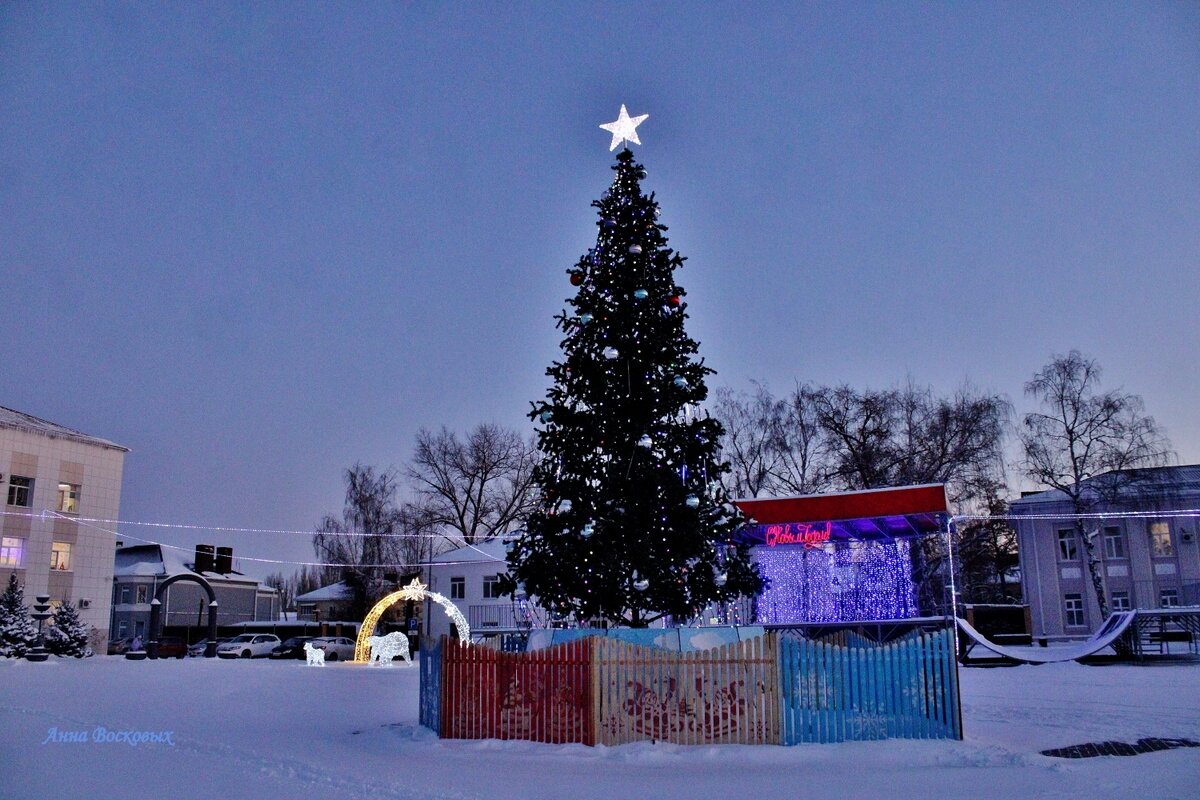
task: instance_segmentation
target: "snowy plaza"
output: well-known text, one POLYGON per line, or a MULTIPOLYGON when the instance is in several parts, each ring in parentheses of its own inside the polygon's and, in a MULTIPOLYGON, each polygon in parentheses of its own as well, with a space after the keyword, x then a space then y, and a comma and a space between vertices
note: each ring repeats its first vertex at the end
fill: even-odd
POLYGON ((36 664, 14 659, 0 660, 0 761, 6 765, 0 796, 45 798, 190 797, 219 796, 230 800, 279 796, 393 800, 489 798, 736 797, 776 798, 962 797, 983 798, 1193 798, 1200 773, 1200 748, 1184 748, 1129 757, 1050 758, 1039 751, 1092 742, 1169 738, 1200 739, 1200 666, 1194 662, 1141 666, 1086 666, 1074 663, 961 671, 964 741, 880 741, 791 747, 687 746, 642 743, 609 748, 519 742, 442 740, 417 724, 417 667, 382 669, 347 663, 314 670, 296 662, 196 659, 138 662, 100 656, 36 664), (158 742, 111 741, 125 732, 158 735, 158 742))

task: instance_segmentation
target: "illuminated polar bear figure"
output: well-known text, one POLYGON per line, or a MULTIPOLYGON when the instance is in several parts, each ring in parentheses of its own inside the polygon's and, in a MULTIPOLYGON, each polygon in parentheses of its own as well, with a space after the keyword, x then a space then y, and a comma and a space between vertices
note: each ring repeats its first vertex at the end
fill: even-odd
POLYGON ((307 665, 312 666, 325 666, 325 653, 320 649, 313 647, 310 642, 305 642, 303 648, 307 657, 307 665))
POLYGON ((409 648, 409 641, 407 635, 402 632, 394 632, 381 637, 377 636, 369 636, 370 662, 385 666, 391 666, 394 658, 399 654, 407 664, 412 664, 409 648))

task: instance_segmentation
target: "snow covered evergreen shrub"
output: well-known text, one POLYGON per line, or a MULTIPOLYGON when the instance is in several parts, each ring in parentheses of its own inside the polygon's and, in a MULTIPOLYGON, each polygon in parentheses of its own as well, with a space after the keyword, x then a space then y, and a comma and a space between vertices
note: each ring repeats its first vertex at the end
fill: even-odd
POLYGON ((9 657, 23 657, 36 641, 36 629, 25 602, 23 588, 18 582, 15 575, 10 575, 8 587, 0 598, 0 656, 9 657))

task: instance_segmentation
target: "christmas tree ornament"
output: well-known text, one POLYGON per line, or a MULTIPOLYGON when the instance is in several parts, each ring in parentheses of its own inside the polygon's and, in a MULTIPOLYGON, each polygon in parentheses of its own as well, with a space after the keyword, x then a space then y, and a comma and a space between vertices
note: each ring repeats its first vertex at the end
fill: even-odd
POLYGON ((626 141, 641 145, 636 131, 637 127, 648 118, 648 114, 630 118, 624 104, 621 104, 618 119, 613 122, 599 125, 599 127, 611 133, 612 137, 610 148, 610 153, 626 141))
POLYGON ((637 289, 634 293, 635 299, 639 300, 643 300, 647 298, 649 294, 647 290, 643 289, 637 289))
POLYGON ((605 218, 603 221, 603 227, 607 229, 611 229, 617 227, 617 221, 612 218, 605 218))
POLYGON ((696 508, 699 506, 700 502, 699 498, 694 495, 688 495, 684 503, 690 508, 696 508))
POLYGON ((641 246, 637 244, 633 244, 628 248, 628 252, 635 255, 643 253, 641 246))
POLYGON ((610 347, 605 348, 602 352, 603 352, 603 356, 607 359, 612 360, 617 358, 619 354, 616 348, 610 347))
POLYGON ((673 380, 673 384, 678 388, 686 388, 688 385, 686 378, 682 376, 676 375, 673 380))
POLYGON ((719 572, 714 575, 713 581, 715 586, 722 587, 726 584, 728 577, 725 572, 719 572))
POLYGON ((653 446, 653 442, 651 438, 648 434, 643 434, 639 439, 637 443, 640 447, 649 449, 653 446))
POLYGON ((594 534, 595 528, 594 523, 589 521, 581 528, 580 535, 584 538, 590 538, 594 534))
POLYGON ((593 318, 592 314, 586 312, 580 315, 579 320, 581 324, 586 325, 591 322, 593 318))
POLYGON ((585 277, 583 273, 578 271, 570 273, 570 281, 573 286, 579 286, 583 284, 585 277))
POLYGON ((540 419, 542 423, 549 423, 553 418, 553 412, 547 408, 546 410, 542 411, 540 415, 540 419))
POLYGON ((638 573, 635 569, 632 574, 632 585, 634 589, 640 592, 646 591, 649 587, 650 583, 647 579, 639 577, 638 573))
POLYGON ((573 507, 573 502, 569 499, 565 498, 560 501, 558 505, 558 509, 559 513, 565 513, 570 512, 573 507))
POLYGON ((682 300, 681 296, 677 295, 671 295, 668 299, 669 304, 677 307, 681 305, 682 300))

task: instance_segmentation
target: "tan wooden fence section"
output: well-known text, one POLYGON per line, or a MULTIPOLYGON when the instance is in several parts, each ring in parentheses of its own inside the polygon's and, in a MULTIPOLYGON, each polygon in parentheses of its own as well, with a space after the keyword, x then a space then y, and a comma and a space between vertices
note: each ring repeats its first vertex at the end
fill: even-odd
POLYGON ((647 740, 687 744, 733 743, 744 744, 779 743, 779 701, 775 634, 771 634, 703 651, 677 653, 605 638, 592 638, 594 697, 599 743, 611 745, 647 740))

